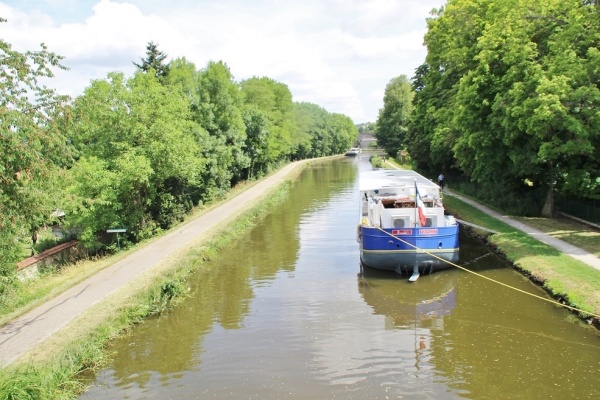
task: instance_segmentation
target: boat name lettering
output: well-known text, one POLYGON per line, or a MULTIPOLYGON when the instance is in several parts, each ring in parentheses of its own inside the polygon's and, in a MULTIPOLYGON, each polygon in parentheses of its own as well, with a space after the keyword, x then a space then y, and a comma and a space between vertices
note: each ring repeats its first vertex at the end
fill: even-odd
POLYGON ((438 234, 438 229, 419 229, 419 234, 424 235, 434 234, 438 234))
POLYGON ((392 230, 392 235, 408 235, 412 234, 412 230, 410 229, 405 229, 403 230, 392 230))

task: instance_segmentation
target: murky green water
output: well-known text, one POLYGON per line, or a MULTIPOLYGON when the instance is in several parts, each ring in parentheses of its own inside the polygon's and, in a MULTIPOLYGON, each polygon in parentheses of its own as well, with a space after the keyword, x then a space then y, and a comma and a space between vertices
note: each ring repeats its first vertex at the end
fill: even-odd
MULTIPOLYGON (((135 328, 132 334, 115 342, 111 349, 115 352, 114 361, 98 374, 94 383, 81 399, 506 399, 600 399, 600 337, 596 332, 572 320, 568 313, 553 305, 507 289, 459 270, 449 270, 422 277, 412 284, 394 274, 368 270, 360 274, 358 247, 355 241, 357 217, 357 177, 359 168, 367 168, 367 154, 361 158, 349 158, 311 166, 298 180, 288 200, 270 214, 250 233, 243 235, 213 263, 209 272, 195 276, 192 297, 174 310, 135 328)), ((469 237, 461 237, 461 261, 477 272, 530 292, 542 295, 541 291, 469 237)))

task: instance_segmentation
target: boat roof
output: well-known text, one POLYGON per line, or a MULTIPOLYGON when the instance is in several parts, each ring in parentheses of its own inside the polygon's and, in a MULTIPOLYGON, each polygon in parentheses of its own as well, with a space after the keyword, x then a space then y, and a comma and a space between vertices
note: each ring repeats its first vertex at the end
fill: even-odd
POLYGON ((427 178, 412 170, 401 170, 379 169, 362 172, 360 176, 359 190, 362 191, 372 190, 386 188, 391 188, 409 186, 415 186, 415 180, 418 187, 434 187, 439 188, 439 186, 427 178))

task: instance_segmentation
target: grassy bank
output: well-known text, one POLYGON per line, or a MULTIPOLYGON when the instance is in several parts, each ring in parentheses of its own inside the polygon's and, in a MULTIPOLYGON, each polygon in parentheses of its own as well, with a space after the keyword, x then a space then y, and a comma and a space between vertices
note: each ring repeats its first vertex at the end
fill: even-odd
MULTIPOLYGON (((114 338, 126 332, 131 326, 143 322, 147 317, 161 312, 185 298, 188 291, 187 280, 192 274, 203 273, 206 261, 222 248, 253 227, 258 219, 265 215, 271 207, 286 198, 291 186, 290 179, 295 177, 303 168, 297 167, 287 181, 276 189, 263 195, 260 201, 253 202, 243 215, 230 218, 229 223, 211 232, 211 239, 200 237, 157 267, 148 272, 128 285, 116 291, 107 298, 89 309, 73 321, 58 335, 54 335, 21 359, 19 363, 0 370, 0 399, 64 399, 76 397, 85 387, 82 377, 85 372, 95 370, 107 360, 106 345, 114 338)), ((83 278, 73 278, 69 281, 81 280, 83 278)), ((103 264, 109 260, 100 260, 103 264)))
MULTIPOLYGON (((552 296, 566 304, 584 311, 580 316, 599 327, 600 323, 597 318, 589 318, 588 313, 600 316, 600 272, 589 266, 539 241, 527 234, 514 228, 451 196, 445 196, 444 204, 450 213, 461 219, 498 232, 492 235, 484 234, 489 245, 502 254, 520 271, 545 288, 552 296)), ((579 224, 564 220, 524 219, 520 220, 556 236, 558 232, 570 232, 570 235, 562 235, 561 239, 584 248, 592 253, 597 254, 600 249, 600 234, 579 224)))

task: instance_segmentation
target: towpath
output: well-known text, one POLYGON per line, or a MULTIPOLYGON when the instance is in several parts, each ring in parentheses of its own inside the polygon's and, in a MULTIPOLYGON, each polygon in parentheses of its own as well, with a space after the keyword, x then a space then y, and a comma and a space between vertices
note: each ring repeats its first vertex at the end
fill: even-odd
POLYGON ((242 213, 248 206, 253 204, 269 191, 280 185, 295 168, 310 160, 304 160, 289 164, 274 174, 261 181, 230 200, 171 232, 68 290, 53 299, 0 328, 0 368, 7 366, 57 332, 88 308, 102 300, 115 291, 161 263, 171 254, 184 247, 190 242, 226 221, 230 218, 242 213))
POLYGON ((594 268, 600 271, 600 258, 580 248, 567 243, 559 239, 553 237, 539 230, 503 215, 466 197, 457 194, 445 188, 444 193, 456 198, 513 227, 524 232, 542 242, 557 249, 562 252, 569 255, 578 260, 581 261, 594 268))

